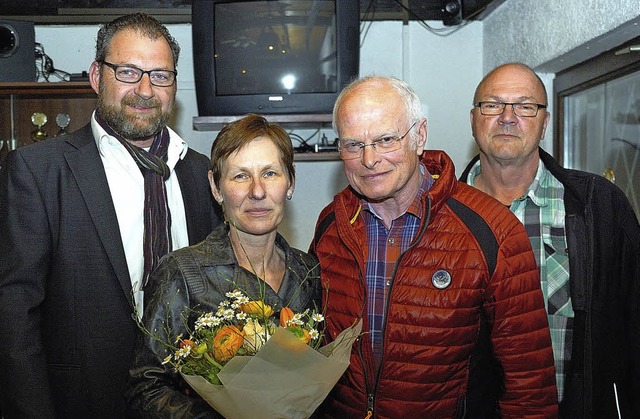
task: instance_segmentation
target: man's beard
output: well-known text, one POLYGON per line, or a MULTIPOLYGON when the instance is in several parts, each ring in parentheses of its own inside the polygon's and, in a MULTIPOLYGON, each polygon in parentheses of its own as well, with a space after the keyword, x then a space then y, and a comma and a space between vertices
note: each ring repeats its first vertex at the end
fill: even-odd
POLYGON ((116 105, 107 105, 103 100, 101 95, 99 95, 97 107, 99 112, 106 122, 117 132, 126 139, 132 142, 139 141, 144 141, 154 136, 166 126, 171 116, 172 106, 168 113, 163 112, 159 100, 154 98, 148 99, 144 99, 134 95, 124 97, 120 102, 120 106, 116 105), (156 111, 152 114, 142 115, 135 117, 126 114, 126 108, 131 105, 152 108, 156 111))

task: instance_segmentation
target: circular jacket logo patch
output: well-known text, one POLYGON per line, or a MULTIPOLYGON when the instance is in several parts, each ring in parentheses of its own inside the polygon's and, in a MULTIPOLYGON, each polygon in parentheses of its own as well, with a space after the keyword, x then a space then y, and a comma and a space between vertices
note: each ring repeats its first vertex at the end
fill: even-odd
POLYGON ((432 276, 432 282, 434 286, 438 289, 444 289, 448 287, 451 283, 452 279, 450 273, 445 270, 437 270, 432 276))

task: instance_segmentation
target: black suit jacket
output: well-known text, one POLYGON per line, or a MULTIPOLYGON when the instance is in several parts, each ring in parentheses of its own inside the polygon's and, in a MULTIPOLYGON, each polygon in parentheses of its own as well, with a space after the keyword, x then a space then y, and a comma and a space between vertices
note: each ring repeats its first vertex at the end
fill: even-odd
MULTIPOLYGON (((117 418, 125 416, 124 392, 137 328, 133 318, 132 289, 116 216, 104 169, 89 124, 74 133, 18 149, 8 155, 0 173, 0 343, 0 397, 4 418, 117 418)), ((209 158, 190 149, 175 168, 185 204, 189 241, 193 244, 203 240, 218 222, 207 178, 209 158)))

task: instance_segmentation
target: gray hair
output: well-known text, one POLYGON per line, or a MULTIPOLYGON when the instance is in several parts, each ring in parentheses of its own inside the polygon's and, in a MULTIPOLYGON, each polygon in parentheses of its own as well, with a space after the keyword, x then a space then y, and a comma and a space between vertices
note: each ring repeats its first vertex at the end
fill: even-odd
MULTIPOLYGON (((399 95, 403 101, 409 126, 416 124, 423 118, 422 111, 422 107, 420 99, 413 89, 405 81, 389 76, 367 75, 357 79, 351 82, 343 88, 336 100, 333 108, 332 125, 335 132, 340 136, 337 125, 337 119, 344 97, 348 95, 354 89, 368 82, 380 82, 393 88, 399 95)), ((414 146, 417 136, 413 135, 413 129, 410 135, 414 146)))

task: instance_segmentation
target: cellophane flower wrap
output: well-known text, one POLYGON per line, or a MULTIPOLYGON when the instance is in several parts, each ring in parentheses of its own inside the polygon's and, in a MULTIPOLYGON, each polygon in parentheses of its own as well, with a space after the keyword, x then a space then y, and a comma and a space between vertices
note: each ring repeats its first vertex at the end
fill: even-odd
MULTIPOLYGON (((361 321, 344 331, 330 344, 320 348, 324 319, 321 313, 313 310, 295 313, 288 307, 281 307, 278 324, 275 323, 274 308, 259 300, 250 300, 242 291, 236 290, 227 294, 227 299, 220 304, 216 312, 198 313, 193 330, 187 328, 189 336, 177 336, 172 352, 163 362, 174 366, 189 385, 219 413, 230 419, 251 418, 308 418, 326 397, 348 366, 351 348, 361 331, 361 321)), ((183 318, 192 317, 193 313, 186 313, 183 318)))

